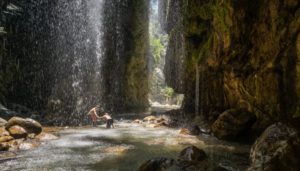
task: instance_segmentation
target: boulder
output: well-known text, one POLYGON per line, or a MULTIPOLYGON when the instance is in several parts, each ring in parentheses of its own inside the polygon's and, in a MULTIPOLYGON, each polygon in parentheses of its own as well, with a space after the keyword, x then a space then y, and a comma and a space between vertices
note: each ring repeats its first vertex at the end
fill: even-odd
POLYGON ((135 120, 130 123, 140 123, 143 122, 138 119, 135 120))
POLYGON ((9 148, 9 146, 7 142, 3 142, 1 143, 0 144, 0 151, 7 151, 9 148))
POLYGON ((16 139, 22 138, 26 138, 28 134, 24 128, 20 126, 16 125, 11 127, 10 126, 9 131, 10 135, 16 139))
POLYGON ((0 137, 0 142, 7 142, 13 140, 14 138, 10 136, 2 136, 4 137, 0 137))
POLYGON ((52 134, 43 132, 38 135, 34 137, 36 138, 34 139, 42 140, 40 141, 47 140, 51 140, 60 139, 58 137, 52 134))
POLYGON ((171 167, 174 163, 175 162, 177 162, 174 159, 170 158, 160 157, 162 158, 158 158, 150 159, 144 162, 138 167, 137 171, 162 171, 166 170, 171 167))
POLYGON ((276 123, 267 128, 263 133, 256 141, 252 146, 250 154, 251 166, 247 171, 253 171, 276 170, 287 170, 294 171, 299 170, 300 166, 299 158, 300 156, 300 118, 293 119, 276 123))
POLYGON ((201 132, 198 126, 194 125, 190 126, 189 125, 186 129, 185 127, 183 128, 182 129, 180 133, 180 134, 191 135, 199 135, 201 132))
POLYGON ((178 158, 184 160, 185 160, 202 161, 206 159, 207 157, 206 153, 202 150, 194 146, 189 146, 191 147, 188 147, 182 150, 178 158))
POLYGON ((152 115, 149 116, 144 118, 143 121, 146 122, 151 121, 149 122, 156 120, 156 117, 152 115))
POLYGON ((7 121, 1 118, 0 119, 0 127, 4 127, 7 122, 7 121))
POLYGON ((222 113, 212 126, 212 131, 217 138, 227 140, 236 140, 239 136, 248 131, 251 127, 256 121, 256 116, 252 113, 248 112, 246 109, 242 109, 238 110, 236 109, 232 109, 226 111, 222 113))
POLYGON ((5 128, 0 127, 0 137, 5 136, 9 136, 9 132, 4 129, 5 128))
POLYGON ((10 119, 5 126, 5 129, 8 130, 9 130, 9 128, 13 126, 18 125, 24 128, 27 132, 27 133, 31 134, 29 133, 35 133, 36 135, 42 132, 42 126, 36 121, 30 118, 22 119, 24 118, 14 117, 10 119))
POLYGON ((8 143, 9 147, 9 151, 16 151, 18 148, 19 144, 23 142, 25 139, 26 138, 21 138, 23 139, 18 139, 9 141, 8 143))
POLYGON ((23 142, 18 145, 18 150, 29 150, 33 149, 37 147, 37 144, 36 144, 32 142, 23 142))

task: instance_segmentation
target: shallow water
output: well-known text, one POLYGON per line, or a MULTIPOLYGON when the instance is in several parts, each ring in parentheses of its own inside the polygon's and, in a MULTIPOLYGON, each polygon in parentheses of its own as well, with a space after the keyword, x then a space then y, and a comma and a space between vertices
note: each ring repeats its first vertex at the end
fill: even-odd
POLYGON ((246 170, 249 164, 248 158, 248 154, 250 150, 250 146, 230 142, 220 141, 206 135, 198 136, 200 137, 179 135, 180 129, 177 130, 165 128, 146 128, 139 124, 134 124, 118 122, 115 129, 105 129, 105 124, 92 128, 81 128, 64 130, 56 133, 60 138, 59 140, 47 141, 37 148, 31 151, 13 152, 13 157, 0 160, 0 166, 1 170, 51 170, 55 171, 66 170, 92 170, 115 171, 135 171, 141 163, 151 158, 160 157, 170 157, 176 159, 181 150, 189 146, 193 145, 204 150, 210 158, 217 164, 225 167, 230 170, 246 170))

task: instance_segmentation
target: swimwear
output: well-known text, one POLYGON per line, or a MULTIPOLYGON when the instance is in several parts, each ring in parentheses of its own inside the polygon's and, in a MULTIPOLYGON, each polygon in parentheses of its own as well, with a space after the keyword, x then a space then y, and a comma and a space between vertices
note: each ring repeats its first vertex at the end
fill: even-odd
POLYGON ((113 123, 113 119, 107 119, 107 126, 106 126, 108 129, 112 127, 111 126, 113 123))

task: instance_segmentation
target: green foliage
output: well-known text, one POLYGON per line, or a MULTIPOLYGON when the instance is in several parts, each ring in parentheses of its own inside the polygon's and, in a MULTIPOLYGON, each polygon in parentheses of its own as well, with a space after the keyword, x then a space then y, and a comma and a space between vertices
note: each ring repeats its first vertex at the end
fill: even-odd
POLYGON ((155 60, 155 64, 154 64, 155 66, 154 67, 158 66, 160 64, 161 60, 161 54, 163 50, 163 46, 162 45, 160 39, 156 39, 154 36, 150 35, 150 51, 153 56, 155 60))
POLYGON ((162 89, 163 93, 166 98, 170 98, 172 95, 174 91, 171 87, 166 86, 165 89, 162 89))

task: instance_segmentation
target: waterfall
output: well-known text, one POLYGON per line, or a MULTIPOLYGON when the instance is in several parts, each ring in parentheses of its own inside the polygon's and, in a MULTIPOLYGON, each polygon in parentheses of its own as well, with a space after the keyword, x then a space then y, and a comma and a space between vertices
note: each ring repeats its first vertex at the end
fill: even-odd
POLYGON ((199 89, 199 79, 200 81, 199 76, 199 70, 197 62, 196 64, 196 88, 195 93, 196 91, 195 98, 195 115, 198 116, 199 114, 199 92, 200 94, 199 89))
POLYGON ((102 39, 103 35, 102 30, 102 12, 103 0, 88 0, 90 1, 77 0, 70 2, 67 0, 61 0, 56 2, 52 7, 52 13, 50 18, 49 16, 49 24, 51 27, 52 37, 49 38, 52 46, 54 46, 53 51, 50 55, 53 59, 52 73, 55 80, 55 85, 52 90, 51 100, 61 100, 63 105, 59 115, 63 118, 60 124, 72 123, 77 125, 84 124, 83 122, 89 109, 100 103, 101 79, 101 66, 103 50, 102 49, 102 39))

